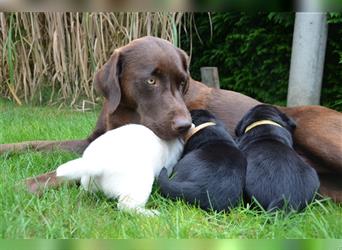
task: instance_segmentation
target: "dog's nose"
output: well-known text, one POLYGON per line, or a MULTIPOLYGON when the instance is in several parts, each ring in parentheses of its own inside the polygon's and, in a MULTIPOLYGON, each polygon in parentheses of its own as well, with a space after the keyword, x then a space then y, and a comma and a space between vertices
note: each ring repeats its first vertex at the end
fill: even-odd
POLYGON ((174 130, 180 133, 184 133, 188 131, 190 128, 192 124, 188 119, 180 118, 176 118, 173 122, 173 126, 172 126, 174 130))

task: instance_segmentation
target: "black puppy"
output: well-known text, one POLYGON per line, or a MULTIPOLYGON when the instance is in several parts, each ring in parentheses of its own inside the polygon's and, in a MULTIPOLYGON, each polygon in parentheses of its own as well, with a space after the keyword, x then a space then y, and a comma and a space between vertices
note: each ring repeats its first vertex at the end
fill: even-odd
POLYGON ((189 204, 198 204, 202 209, 219 211, 226 210, 236 205, 242 196, 245 179, 247 161, 226 129, 221 121, 217 119, 206 110, 191 110, 192 121, 196 126, 195 131, 201 129, 191 136, 186 143, 181 160, 177 163, 174 169, 175 176, 169 180, 165 167, 161 172, 158 180, 162 194, 173 199, 180 198, 184 198, 189 204), (208 122, 211 122, 210 126, 206 126, 208 122))
POLYGON ((286 208, 298 210, 304 208, 306 204, 314 198, 315 193, 319 187, 319 180, 317 174, 314 169, 303 161, 293 149, 292 133, 296 126, 294 121, 276 108, 270 105, 258 105, 247 112, 237 126, 235 132, 238 137, 237 141, 239 148, 244 152, 248 163, 247 168, 245 189, 248 199, 254 197, 265 209, 270 210, 277 208, 286 208))

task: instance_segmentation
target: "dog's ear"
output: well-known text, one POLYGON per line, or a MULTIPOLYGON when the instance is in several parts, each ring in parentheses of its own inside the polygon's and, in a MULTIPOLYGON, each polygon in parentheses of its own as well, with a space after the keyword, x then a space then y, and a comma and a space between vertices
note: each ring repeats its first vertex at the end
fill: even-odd
POLYGON ((250 124, 255 121, 256 118, 253 115, 254 110, 261 105, 258 105, 254 107, 246 112, 243 116, 238 123, 235 128, 235 135, 238 137, 242 136, 245 132, 245 130, 249 124, 250 124))
POLYGON ((297 126, 295 121, 290 117, 287 119, 289 119, 289 123, 290 127, 294 130, 296 127, 297 126))
POLYGON ((181 58, 183 68, 186 70, 188 77, 188 83, 186 85, 184 91, 183 89, 183 93, 186 93, 188 91, 190 78, 190 73, 189 68, 190 62, 189 57, 186 53, 186 52, 181 49, 177 48, 177 50, 181 58))
POLYGON ((118 50, 115 50, 108 61, 102 66, 100 70, 96 73, 94 81, 95 89, 107 99, 109 103, 109 113, 113 113, 119 105, 121 98, 121 93, 119 79, 119 75, 121 70, 120 53, 118 50))
POLYGON ((244 123, 244 119, 241 119, 235 128, 235 135, 238 137, 242 136, 244 133, 244 126, 245 128, 244 123))
POLYGON ((281 112, 281 117, 282 119, 285 123, 290 129, 292 132, 296 127, 296 123, 292 118, 281 112))
POLYGON ((184 69, 189 73, 189 57, 186 53, 186 52, 181 49, 177 48, 177 50, 180 55, 184 69))

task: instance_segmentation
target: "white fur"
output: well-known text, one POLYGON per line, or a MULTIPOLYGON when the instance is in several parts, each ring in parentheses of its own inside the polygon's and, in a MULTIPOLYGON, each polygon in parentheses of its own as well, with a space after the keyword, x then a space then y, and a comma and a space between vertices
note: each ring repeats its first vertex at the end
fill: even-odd
POLYGON ((179 139, 175 139, 170 141, 166 141, 159 138, 149 129, 143 125, 129 124, 107 132, 99 137, 88 146, 84 152, 82 157, 63 164, 57 168, 57 176, 66 179, 72 179, 81 180, 81 184, 84 189, 92 192, 99 191, 103 191, 106 196, 110 198, 118 198, 118 208, 122 210, 134 211, 146 215, 151 215, 158 214, 158 212, 150 210, 144 208, 147 201, 150 195, 153 183, 155 177, 158 177, 162 168, 166 167, 170 176, 174 165, 177 163, 183 149, 183 142, 179 139))

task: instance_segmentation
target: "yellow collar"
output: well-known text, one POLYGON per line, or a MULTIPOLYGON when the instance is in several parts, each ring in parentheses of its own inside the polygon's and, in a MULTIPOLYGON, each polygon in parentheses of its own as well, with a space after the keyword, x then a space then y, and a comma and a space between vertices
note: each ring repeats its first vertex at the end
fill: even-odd
POLYGON ((213 122, 207 122, 205 123, 204 123, 196 127, 195 128, 193 124, 193 126, 185 136, 184 140, 184 144, 185 143, 195 134, 201 130, 209 126, 213 126, 217 124, 213 122))
POLYGON ((276 125, 274 126, 282 127, 281 125, 273 121, 269 120, 261 120, 256 122, 255 122, 251 124, 246 128, 244 133, 246 133, 252 129, 258 126, 263 125, 276 125))

